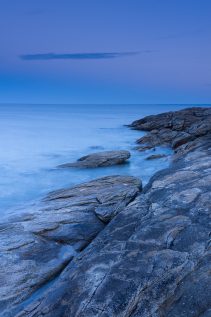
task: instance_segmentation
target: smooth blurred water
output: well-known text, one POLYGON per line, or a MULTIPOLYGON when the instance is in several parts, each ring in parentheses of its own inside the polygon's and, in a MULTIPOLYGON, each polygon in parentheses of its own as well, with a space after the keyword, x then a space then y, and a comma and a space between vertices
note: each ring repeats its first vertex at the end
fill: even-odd
MULTIPOLYGON (((135 131, 123 126, 146 115, 183 108, 185 106, 179 105, 166 106, 161 105, 48 105, 0 105, 0 214, 2 215, 19 206, 41 197, 50 191, 86 181, 106 175, 118 174, 139 176, 145 184, 157 170, 167 166, 170 161, 166 158, 150 161, 144 159, 153 152, 141 153, 134 150, 135 140, 144 134, 139 131, 135 131), (127 149, 131 151, 132 156, 129 163, 124 165, 111 167, 92 169, 56 169, 57 165, 73 161, 83 155, 101 150, 111 150, 113 149, 127 149)), ((170 149, 158 149, 159 153, 170 153, 170 149)))

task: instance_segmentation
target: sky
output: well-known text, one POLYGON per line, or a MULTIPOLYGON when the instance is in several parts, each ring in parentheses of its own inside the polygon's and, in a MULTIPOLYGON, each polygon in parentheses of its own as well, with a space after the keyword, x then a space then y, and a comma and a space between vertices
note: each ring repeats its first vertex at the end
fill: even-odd
POLYGON ((104 104, 157 103, 184 103, 188 104, 211 103, 211 0, 0 0, 0 103, 100 103, 104 104))

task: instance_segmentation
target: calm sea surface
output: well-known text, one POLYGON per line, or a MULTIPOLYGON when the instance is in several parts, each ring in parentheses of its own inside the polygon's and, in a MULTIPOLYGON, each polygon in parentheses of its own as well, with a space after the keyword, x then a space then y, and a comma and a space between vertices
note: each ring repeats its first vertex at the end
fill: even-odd
MULTIPOLYGON (((141 153, 133 150, 136 139, 144 134, 138 131, 133 131, 123 126, 146 115, 184 108, 184 106, 180 105, 95 105, 0 105, 0 215, 6 214, 18 207, 33 201, 50 191, 76 184, 106 175, 118 174, 139 176, 145 184, 156 171, 167 166, 170 160, 166 158, 153 161, 146 161, 145 158, 153 152, 141 153), (73 161, 83 155, 102 150, 113 150, 116 149, 126 149, 131 151, 132 156, 129 164, 119 166, 94 169, 56 169, 57 165, 73 161)), ((163 148, 156 151, 170 154, 170 150, 163 148)))

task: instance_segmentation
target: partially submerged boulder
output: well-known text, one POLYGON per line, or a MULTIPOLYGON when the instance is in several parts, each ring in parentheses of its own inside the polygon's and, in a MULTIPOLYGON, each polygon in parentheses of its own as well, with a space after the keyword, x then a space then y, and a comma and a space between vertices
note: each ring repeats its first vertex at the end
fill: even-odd
POLYGON ((147 160, 151 160, 163 158, 167 156, 166 154, 154 154, 149 156, 145 159, 147 160))
POLYGON ((88 168, 92 168, 110 166, 122 164, 126 162, 130 157, 130 152, 125 150, 120 150, 116 151, 105 151, 93 153, 82 157, 77 160, 76 162, 59 165, 59 167, 66 168, 71 167, 88 168))

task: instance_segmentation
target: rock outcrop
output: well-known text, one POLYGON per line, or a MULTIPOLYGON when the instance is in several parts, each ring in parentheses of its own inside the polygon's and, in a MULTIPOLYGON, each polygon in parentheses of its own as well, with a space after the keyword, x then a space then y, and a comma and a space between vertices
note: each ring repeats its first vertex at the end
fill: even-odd
POLYGON ((125 163, 130 157, 130 152, 125 150, 120 150, 118 151, 105 151, 93 153, 86 156, 84 156, 77 160, 76 162, 63 164, 58 167, 66 168, 70 167, 89 168, 103 167, 117 165, 125 163))
MULTIPOLYGON (((155 146, 164 145, 170 146, 174 149, 193 141, 197 138, 201 137, 210 133, 211 119, 210 108, 194 107, 195 108, 186 109, 178 111, 172 112, 163 113, 158 115, 154 115, 146 117, 140 120, 134 121, 130 126, 131 128, 150 132, 143 137, 138 140, 137 143, 142 144, 144 148, 154 148, 155 146)), ((141 147, 138 148, 141 150, 141 147)))
POLYGON ((68 189, 56 191, 49 194, 40 205, 30 209, 22 215, 15 217, 9 219, 7 223, 0 223, 0 316, 9 316, 14 317, 18 311, 23 310, 26 304, 34 299, 34 293, 39 292, 60 274, 71 261, 76 256, 104 229, 108 222, 131 202, 136 196, 141 189, 141 183, 138 179, 128 176, 109 176, 86 183, 68 189))
POLYGON ((138 182, 135 178, 125 179, 117 176, 117 184, 113 186, 114 179, 104 178, 99 189, 102 195, 98 194, 97 181, 86 185, 91 188, 88 195, 82 196, 84 188, 79 186, 74 189, 50 194, 44 203, 45 207, 37 214, 23 216, 2 226, 0 233, 4 248, 1 252, 2 259, 6 259, 1 267, 0 286, 1 309, 3 317, 118 317, 208 317, 211 313, 211 247, 210 242, 211 186, 211 108, 192 108, 177 112, 148 117, 131 124, 141 130, 142 126, 151 131, 144 140, 149 144, 156 139, 156 144, 173 144, 178 137, 178 133, 188 133, 192 135, 189 141, 178 144, 170 167, 155 174, 141 193, 138 182), (84 228, 77 237, 71 226, 71 216, 74 224, 83 223, 84 228), (42 286, 50 279, 56 276, 47 288, 42 286), (168 143, 163 135, 165 129, 168 129, 168 143), (56 261, 64 261, 54 268, 56 261), (70 226, 65 231, 65 225, 70 226))

